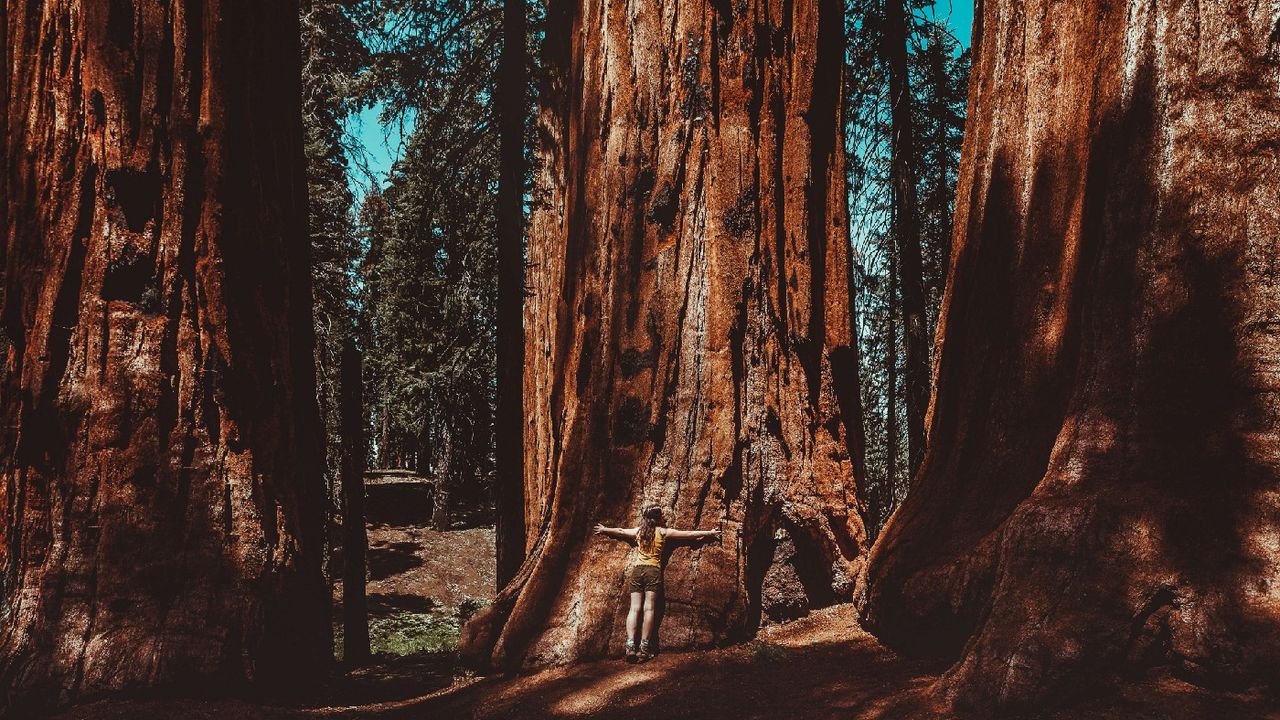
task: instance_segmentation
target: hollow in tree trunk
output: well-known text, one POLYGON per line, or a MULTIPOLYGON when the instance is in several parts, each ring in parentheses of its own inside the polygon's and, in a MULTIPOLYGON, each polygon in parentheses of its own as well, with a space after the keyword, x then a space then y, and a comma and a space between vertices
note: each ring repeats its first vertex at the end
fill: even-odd
POLYGON ((851 345, 847 216, 840 115, 843 10, 836 0, 612 4, 559 0, 548 5, 540 133, 544 138, 529 238, 531 296, 526 304, 525 489, 529 557, 492 606, 464 630, 463 649, 474 662, 508 667, 567 661, 622 650, 626 605, 622 586, 629 549, 591 534, 593 524, 634 525, 642 505, 659 504, 674 527, 724 527, 723 542, 674 552, 668 564, 662 642, 667 648, 700 646, 749 636, 759 624, 761 589, 780 529, 794 542, 798 577, 805 581, 803 605, 821 605, 856 594, 864 542, 851 448, 861 436, 847 431, 858 401, 856 361, 851 345))
POLYGON ((0 10, 3 87, 0 222, 4 246, 3 322, 5 371, 0 391, 0 715, 32 716, 39 707, 92 694, 165 685, 228 688, 251 682, 270 688, 314 676, 330 658, 328 600, 322 575, 323 445, 315 395, 296 3, 14 0, 0 10))
POLYGON ((1167 666, 1193 681, 1246 683, 1273 673, 1280 658, 1280 518, 1276 499, 1280 490, 1280 244, 1280 120, 1275 59, 1280 49, 1280 19, 1274 6, 1234 0, 1213 3, 989 0, 981 6, 978 47, 958 193, 954 255, 943 314, 929 451, 915 485, 877 543, 871 557, 866 621, 890 644, 955 662, 937 689, 959 705, 988 709, 1032 703, 1153 666, 1167 666))

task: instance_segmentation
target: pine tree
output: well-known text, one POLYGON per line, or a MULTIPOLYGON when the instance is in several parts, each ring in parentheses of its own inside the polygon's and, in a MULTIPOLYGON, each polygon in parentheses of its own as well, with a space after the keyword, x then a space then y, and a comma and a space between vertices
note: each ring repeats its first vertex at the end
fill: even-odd
POLYGON ((923 416, 931 389, 931 347, 946 279, 945 268, 951 241, 951 216, 968 78, 968 58, 943 22, 928 18, 927 3, 912 2, 904 6, 895 40, 887 39, 884 11, 896 7, 881 0, 849 0, 845 7, 850 39, 846 65, 848 161, 856 308, 863 330, 860 334, 866 433, 868 529, 873 535, 904 496, 923 447, 923 416), (895 154, 894 96, 899 98, 898 127, 911 129, 910 153, 895 154), (910 312, 902 290, 909 287, 911 296, 923 301, 923 312, 910 312), (924 323, 915 335, 906 332, 906 318, 923 314, 924 323), (919 249, 919 265, 903 264, 903 250, 919 249), (912 199, 913 213, 904 209, 903 198, 912 199), (894 82, 910 89, 893 94, 894 82), (898 44, 905 53, 905 76, 898 44))
POLYGON ((502 15, 497 3, 464 4, 423 1, 393 6, 370 3, 364 9, 376 52, 364 84, 370 96, 385 104, 384 119, 411 117, 413 129, 378 201, 380 212, 364 268, 369 336, 368 354, 376 463, 414 469, 437 479, 437 524, 449 526, 449 505, 488 510, 493 500, 497 300, 499 148, 493 101, 502 15))
POLYGON ((304 0, 301 9, 303 64, 303 116, 307 162, 308 214, 312 252, 312 285, 316 342, 317 394, 326 431, 326 482, 335 501, 341 453, 340 412, 340 360, 343 343, 355 332, 355 270, 360 251, 352 219, 355 201, 348 177, 344 121, 356 105, 354 84, 358 73, 368 62, 368 54, 359 38, 358 28, 338 1, 304 0))

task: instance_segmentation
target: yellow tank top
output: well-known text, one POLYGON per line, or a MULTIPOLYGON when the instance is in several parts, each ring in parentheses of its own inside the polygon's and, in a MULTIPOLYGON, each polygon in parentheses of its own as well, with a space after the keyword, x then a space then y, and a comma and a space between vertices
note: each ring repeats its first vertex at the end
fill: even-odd
POLYGON ((641 546, 637 537, 637 543, 633 553, 633 565, 645 565, 657 567, 661 567, 661 562, 663 545, 665 538, 665 530, 662 528, 655 528, 653 543, 651 547, 647 549, 641 546))

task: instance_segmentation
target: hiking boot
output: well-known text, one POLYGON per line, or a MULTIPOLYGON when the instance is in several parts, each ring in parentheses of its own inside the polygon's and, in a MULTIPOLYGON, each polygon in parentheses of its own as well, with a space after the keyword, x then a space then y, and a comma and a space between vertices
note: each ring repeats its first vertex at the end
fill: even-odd
POLYGON ((628 648, 625 655, 625 661, 630 664, 634 664, 638 662, 638 655, 637 651, 633 648, 628 648))
POLYGON ((648 650, 642 649, 637 653, 635 662, 642 664, 647 662, 653 659, 656 656, 648 650))

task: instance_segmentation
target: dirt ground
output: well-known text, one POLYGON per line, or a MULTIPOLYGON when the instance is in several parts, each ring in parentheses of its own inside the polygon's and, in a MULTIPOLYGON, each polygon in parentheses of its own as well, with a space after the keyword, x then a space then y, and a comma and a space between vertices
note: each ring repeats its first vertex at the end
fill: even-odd
MULTIPOLYGON (((73 708, 57 716, 57 720, 532 720, 544 719, 673 720, 913 720, 942 717, 931 707, 927 691, 936 670, 895 655, 858 626, 854 608, 845 605, 819 611, 797 621, 762 629, 755 640, 741 645, 696 652, 662 654, 650 663, 634 666, 614 659, 556 668, 517 677, 474 677, 459 668, 451 652, 425 653, 403 657, 384 656, 368 667, 340 672, 300 703, 276 704, 229 700, 163 699, 106 701, 73 708)), ((401 613, 453 614, 464 601, 490 601, 493 593, 493 529, 488 527, 437 533, 425 527, 370 527, 370 619, 401 613)), ((1023 717, 1047 720, 1280 720, 1274 701, 1260 696, 1213 693, 1172 679, 1151 679, 1106 698, 1073 698, 1079 705, 1023 717)))
MULTIPOLYGON (((645 665, 633 666, 616 659, 558 668, 520 677, 456 678, 450 687, 397 700, 363 703, 333 702, 321 707, 274 707, 235 702, 157 700, 107 703, 78 707, 63 714, 57 720, 300 720, 304 719, 405 720, 641 719, 664 718, 698 720, 883 720, 937 718, 924 692, 935 676, 918 664, 896 657, 858 627, 851 606, 836 606, 797 621, 763 630, 755 641, 734 647, 698 652, 664 654, 645 665)), ((1083 699, 1083 704, 1023 717, 1047 720, 1268 720, 1280 718, 1273 699, 1258 696, 1214 693, 1170 679, 1153 679, 1106 698, 1083 699)))
MULTIPOLYGON (((375 525, 368 528, 369 547, 367 557, 369 580, 367 588, 371 615, 385 614, 395 609, 422 612, 437 609, 454 611, 464 600, 493 601, 495 580, 495 531, 491 526, 440 532, 427 527, 375 525)), ((341 582, 335 585, 334 601, 337 608, 341 600, 341 582)))
MULTIPOLYGON (((464 616, 493 600, 495 581, 495 530, 488 526, 440 532, 424 526, 371 525, 368 529, 368 604, 372 650, 379 655, 374 665, 341 671, 310 700, 316 702, 360 703, 415 695, 449 686, 458 671, 453 649, 464 616)), ((335 652, 341 656, 341 581, 334 585, 335 652)))

